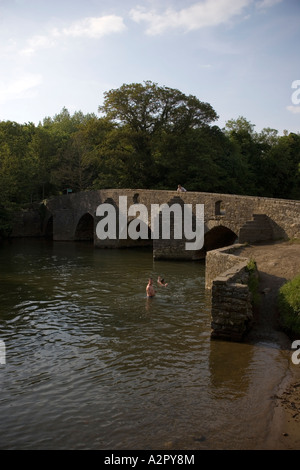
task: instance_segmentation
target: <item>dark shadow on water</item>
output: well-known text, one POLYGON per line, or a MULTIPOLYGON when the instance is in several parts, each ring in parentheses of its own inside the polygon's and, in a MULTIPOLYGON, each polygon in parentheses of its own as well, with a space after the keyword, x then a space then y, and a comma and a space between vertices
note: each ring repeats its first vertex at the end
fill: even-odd
POLYGON ((291 344, 291 340, 280 327, 279 314, 277 302, 280 287, 288 280, 286 278, 280 277, 261 271, 259 271, 259 282, 258 289, 259 299, 258 303, 254 308, 254 319, 252 328, 245 337, 245 342, 254 343, 258 345, 263 344, 272 348, 276 347, 285 350, 290 350, 291 344))

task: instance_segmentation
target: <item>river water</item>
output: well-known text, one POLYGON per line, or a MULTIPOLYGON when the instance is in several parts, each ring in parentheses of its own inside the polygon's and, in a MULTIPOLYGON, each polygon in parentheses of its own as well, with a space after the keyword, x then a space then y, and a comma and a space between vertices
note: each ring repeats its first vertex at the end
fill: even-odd
POLYGON ((5 364, 0 365, 0 449, 247 449, 262 448, 271 431, 273 412, 272 397, 286 374, 288 360, 285 352, 272 342, 259 342, 255 344, 241 344, 210 340, 209 298, 204 286, 205 267, 203 262, 154 261, 150 250, 101 250, 85 243, 68 243, 33 240, 20 240, 0 245, 0 339, 6 347, 5 364), (156 298, 146 299, 145 289, 149 275, 156 279, 159 274, 170 284, 165 288, 157 288, 156 298))

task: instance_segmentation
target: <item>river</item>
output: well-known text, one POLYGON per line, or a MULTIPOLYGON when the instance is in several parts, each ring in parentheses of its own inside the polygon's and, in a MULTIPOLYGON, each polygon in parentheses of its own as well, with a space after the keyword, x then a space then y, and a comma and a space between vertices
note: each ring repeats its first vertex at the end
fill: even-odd
POLYGON ((262 448, 270 433, 274 409, 271 398, 286 375, 288 358, 275 342, 262 341, 254 344, 210 341, 209 297, 204 286, 205 262, 154 261, 150 249, 101 250, 84 243, 67 243, 25 239, 1 244, 0 249, 0 339, 6 346, 5 364, 0 364, 0 449, 251 449, 262 448), (149 275, 156 281, 158 275, 163 276, 170 285, 158 288, 156 298, 146 299, 145 289, 149 275))

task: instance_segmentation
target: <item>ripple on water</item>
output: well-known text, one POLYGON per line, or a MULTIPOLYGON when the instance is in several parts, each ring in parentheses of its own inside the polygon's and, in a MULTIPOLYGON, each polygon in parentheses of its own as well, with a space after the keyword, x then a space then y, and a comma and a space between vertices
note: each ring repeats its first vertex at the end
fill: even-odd
POLYGON ((6 343, 7 359, 5 367, 1 367, 0 426, 0 448, 142 449, 147 448, 240 448, 253 445, 267 433, 266 423, 271 409, 268 401, 271 391, 281 378, 286 362, 277 348, 264 344, 257 346, 210 341, 210 326, 209 311, 204 286, 204 265, 195 263, 153 262, 151 252, 91 250, 82 245, 29 243, 15 244, 2 253, 0 295, 0 337, 6 343), (170 285, 165 289, 157 289, 157 296, 149 301, 144 295, 149 274, 155 279, 162 274, 170 285))

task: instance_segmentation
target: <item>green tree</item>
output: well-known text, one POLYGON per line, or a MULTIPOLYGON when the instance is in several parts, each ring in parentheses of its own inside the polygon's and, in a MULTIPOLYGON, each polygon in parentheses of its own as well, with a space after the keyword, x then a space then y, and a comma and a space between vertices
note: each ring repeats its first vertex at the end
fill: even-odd
POLYGON ((236 120, 230 120, 226 122, 225 133, 234 147, 235 160, 238 165, 244 172, 239 174, 241 175, 240 186, 242 189, 242 194, 247 194, 252 195, 259 194, 264 190, 259 185, 259 181, 258 176, 261 171, 261 150, 260 146, 257 142, 254 130, 255 125, 251 124, 252 123, 240 115, 236 120))
POLYGON ((203 103, 192 95, 187 96, 178 90, 166 87, 160 87, 151 81, 147 81, 142 84, 133 83, 128 85, 124 84, 118 89, 105 93, 104 105, 99 107, 99 111, 105 114, 107 118, 116 124, 112 136, 108 136, 111 159, 116 159, 118 182, 121 176, 119 169, 122 169, 123 176, 121 185, 138 186, 145 188, 168 186, 173 187, 178 180, 178 176, 183 177, 183 172, 187 166, 187 156, 191 149, 188 145, 188 140, 192 141, 190 131, 205 128, 218 117, 214 110, 208 103, 203 103), (163 172, 171 169, 171 173, 167 179, 163 172))
POLYGON ((70 135, 75 132, 79 129, 81 125, 96 117, 95 114, 92 113, 85 115, 80 111, 76 111, 72 116, 67 108, 63 107, 60 113, 56 114, 53 118, 49 117, 44 118, 43 123, 44 128, 51 128, 65 134, 70 135))
POLYGON ((272 146, 266 154, 264 159, 265 165, 264 170, 265 182, 267 190, 269 196, 274 197, 296 199, 300 199, 300 134, 289 133, 289 135, 280 137, 275 145, 272 146))
POLYGON ((53 151, 50 152, 52 156, 48 161, 51 165, 49 184, 52 188, 52 192, 55 189, 60 192, 67 188, 71 188, 75 191, 81 191, 90 187, 92 179, 95 175, 90 175, 90 166, 87 155, 94 142, 88 143, 85 134, 85 130, 89 123, 97 121, 96 115, 92 114, 85 115, 80 111, 71 115, 67 109, 63 108, 61 112, 52 118, 44 118, 42 129, 46 131, 52 143, 53 151))
POLYGON ((10 121, 0 123, 0 177, 1 199, 5 201, 9 201, 17 204, 30 202, 32 199, 32 194, 34 190, 35 183, 34 179, 35 173, 35 165, 29 153, 28 148, 35 131, 35 126, 31 123, 23 125, 10 121))
POLYGON ((166 87, 160 87, 156 84, 150 81, 145 81, 144 85, 136 83, 123 85, 118 89, 110 90, 104 94, 104 105, 99 107, 99 111, 105 113, 109 119, 114 120, 122 125, 127 124, 133 131, 154 134, 162 129, 178 133, 183 132, 189 128, 197 128, 209 124, 218 118, 217 114, 213 109, 210 104, 202 102, 192 95, 187 96, 178 90, 166 87))
POLYGON ((33 197, 36 200, 44 199, 49 196, 56 193, 56 188, 52 181, 52 171, 56 168, 58 161, 57 140, 53 134, 47 129, 39 125, 35 130, 35 132, 28 146, 28 153, 30 157, 32 165, 32 170, 35 183, 35 187, 33 197))
POLYGON ((156 162, 160 178, 159 187, 173 188, 177 188, 177 183, 181 183, 190 190, 197 191, 216 191, 224 173, 218 161, 219 155, 214 141, 212 128, 206 127, 196 129, 189 129, 183 134, 178 135, 174 133, 169 134, 165 133, 161 138, 157 146, 156 162))
POLYGON ((100 119, 91 115, 89 119, 82 122, 77 131, 72 134, 60 158, 60 163, 56 171, 52 172, 56 184, 61 188, 71 187, 74 191, 80 191, 96 187, 103 186, 99 181, 99 174, 104 168, 106 163, 104 145, 107 134, 114 129, 114 125, 106 119, 100 119))

